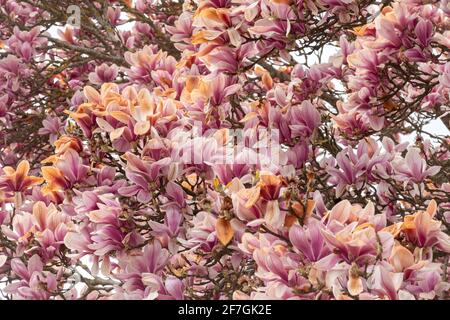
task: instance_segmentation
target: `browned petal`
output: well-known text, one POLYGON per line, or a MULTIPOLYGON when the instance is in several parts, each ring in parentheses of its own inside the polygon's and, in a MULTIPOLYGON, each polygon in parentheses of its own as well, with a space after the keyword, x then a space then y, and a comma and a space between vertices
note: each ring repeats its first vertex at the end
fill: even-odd
POLYGON ((273 85, 273 80, 269 73, 267 72, 268 73, 264 73, 262 77, 262 82, 267 90, 268 90, 272 89, 273 85))

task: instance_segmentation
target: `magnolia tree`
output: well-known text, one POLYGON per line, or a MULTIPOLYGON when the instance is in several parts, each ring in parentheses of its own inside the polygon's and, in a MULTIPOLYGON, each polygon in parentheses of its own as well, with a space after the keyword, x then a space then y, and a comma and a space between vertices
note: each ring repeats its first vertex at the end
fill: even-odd
POLYGON ((0 0, 0 293, 4 299, 449 299, 450 154, 448 130, 439 136, 432 125, 449 129, 450 71, 450 3, 446 0, 208 0, 183 1, 145 0, 127 1, 103 0, 0 0))

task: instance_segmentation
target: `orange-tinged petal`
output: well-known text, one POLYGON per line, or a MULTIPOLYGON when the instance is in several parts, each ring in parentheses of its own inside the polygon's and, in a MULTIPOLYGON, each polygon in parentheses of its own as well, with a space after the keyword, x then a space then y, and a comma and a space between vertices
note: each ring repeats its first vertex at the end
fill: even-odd
POLYGON ((50 181, 54 179, 56 177, 62 176, 62 174, 60 170, 58 168, 50 166, 45 166, 40 170, 42 170, 42 174, 44 178, 46 181, 50 181))
POLYGON ((30 166, 28 161, 26 160, 22 160, 18 165, 16 171, 16 180, 17 182, 21 181, 20 182, 27 176, 30 169, 30 166))
POLYGON ((355 53, 353 53, 347 56, 347 63, 350 65, 348 66, 354 67, 358 66, 360 62, 361 62, 359 53, 357 52, 355 53))
POLYGON ((230 43, 237 48, 241 46, 242 42, 242 39, 239 33, 236 29, 232 28, 227 30, 227 33, 230 39, 230 43))
POLYGON ((200 78, 197 76, 188 76, 186 80, 185 87, 185 91, 186 89, 189 93, 190 92, 194 89, 197 88, 200 81, 200 78))
POLYGON ((148 89, 144 88, 139 91, 137 99, 138 101, 139 106, 141 107, 144 112, 149 112, 154 109, 154 104, 150 93, 148 89))
POLYGON ((256 65, 254 70, 256 75, 259 77, 262 77, 266 72, 267 74, 267 70, 260 66, 261 65, 256 65))
POLYGON ((62 135, 59 139, 54 142, 55 148, 55 152, 58 154, 62 154, 70 148, 78 152, 82 150, 82 146, 80 141, 77 138, 65 135, 62 135))
POLYGON ((381 11, 383 15, 385 15, 389 13, 389 12, 393 12, 393 8, 390 6, 386 6, 381 10, 383 11, 381 11))
POLYGON ((232 240, 234 235, 234 231, 231 225, 230 221, 227 220, 223 218, 219 218, 216 223, 216 226, 215 226, 217 237, 221 243, 225 246, 232 240))
POLYGON ((210 43, 212 44, 207 45, 195 54, 193 55, 199 58, 204 58, 203 62, 208 64, 209 63, 207 57, 204 56, 206 56, 213 50, 218 46, 218 45, 213 42, 210 43))
POLYGON ((374 225, 372 223, 366 222, 367 223, 363 223, 357 226, 354 230, 356 233, 356 231, 360 231, 368 228, 374 228, 374 225))
POLYGON ((280 178, 274 175, 266 174, 261 174, 260 178, 262 182, 266 185, 278 185, 280 182, 280 178))
POLYGON ((133 6, 133 0, 124 0, 124 4, 125 3, 127 7, 132 8, 133 6))
POLYGON ((363 36, 372 35, 373 33, 372 31, 374 27, 374 23, 373 22, 362 26, 354 27, 352 31, 351 29, 351 32, 358 36, 363 36))
POLYGON ((280 190, 282 186, 286 184, 285 180, 281 177, 270 174, 262 174, 261 172, 259 187, 260 185, 261 191, 261 197, 262 197, 267 200, 274 200, 278 198, 279 196, 280 190))
POLYGON ((285 214, 280 211, 278 200, 272 200, 267 202, 265 217, 266 223, 271 226, 277 228, 281 227, 285 221, 285 214))
POLYGON ((242 183, 239 178, 236 177, 226 185, 226 188, 229 189, 230 192, 234 194, 235 193, 237 193, 245 188, 243 184, 242 183))
POLYGON ((226 24, 228 19, 227 14, 228 16, 228 10, 223 8, 215 9, 217 8, 205 8, 207 9, 203 9, 199 12, 197 12, 195 16, 197 17, 209 19, 219 23, 224 23, 226 24))
POLYGON ((359 36, 363 36, 365 33, 365 31, 367 27, 368 26, 364 25, 362 26, 354 27, 353 30, 354 33, 359 36))
POLYGON ((15 191, 22 191, 28 188, 29 186, 26 180, 30 167, 30 166, 27 160, 22 160, 18 165, 16 170, 14 174, 11 175, 11 183, 13 184, 15 191))
POLYGON ((302 218, 304 215, 304 209, 300 202, 294 202, 291 206, 295 215, 299 218, 302 218))
POLYGON ((88 115, 86 114, 80 114, 75 112, 71 112, 71 111, 66 110, 63 112, 69 115, 69 117, 70 117, 74 119, 79 119, 84 117, 88 115))
POLYGON ((390 99, 386 101, 383 104, 383 106, 386 110, 391 111, 397 108, 398 107, 397 104, 396 104, 390 99))

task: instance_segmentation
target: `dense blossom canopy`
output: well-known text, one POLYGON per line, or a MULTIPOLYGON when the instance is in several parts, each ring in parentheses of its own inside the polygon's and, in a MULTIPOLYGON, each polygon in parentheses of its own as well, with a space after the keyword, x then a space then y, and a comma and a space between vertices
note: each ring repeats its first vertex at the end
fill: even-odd
POLYGON ((436 133, 430 123, 449 128, 450 76, 450 2, 446 0, 201 0, 174 1, 154 0, 24 0, 0 0, 0 294, 7 299, 449 299, 450 207, 450 137, 436 133))

